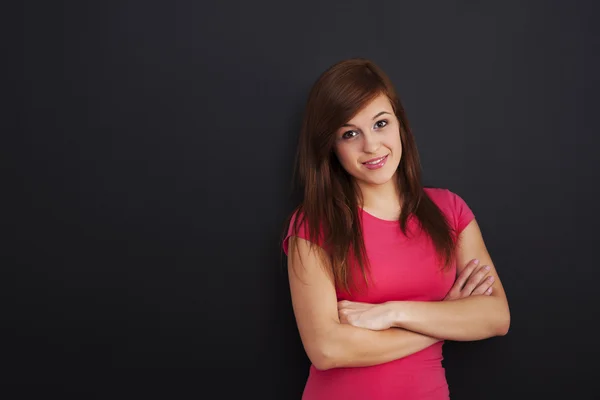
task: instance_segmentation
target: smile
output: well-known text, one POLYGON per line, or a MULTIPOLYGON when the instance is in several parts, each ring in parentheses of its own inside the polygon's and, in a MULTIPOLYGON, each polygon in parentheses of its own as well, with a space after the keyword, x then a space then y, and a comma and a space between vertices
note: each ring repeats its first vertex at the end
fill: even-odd
POLYGON ((373 159, 363 163, 365 165, 376 165, 380 163, 385 160, 388 156, 387 154, 386 156, 375 159, 373 159))
POLYGON ((389 155, 375 159, 372 159, 366 162, 362 163, 367 169, 371 170, 375 170, 383 167, 385 164, 389 155))

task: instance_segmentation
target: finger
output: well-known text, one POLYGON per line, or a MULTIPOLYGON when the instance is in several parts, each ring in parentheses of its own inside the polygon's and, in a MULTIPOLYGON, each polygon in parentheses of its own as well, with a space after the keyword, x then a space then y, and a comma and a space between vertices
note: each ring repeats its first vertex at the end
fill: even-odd
POLYGON ((352 313, 348 310, 345 310, 341 312, 340 311, 339 316, 340 322, 343 323, 347 324, 354 325, 354 324, 356 320, 356 315, 352 313))
POLYGON ((484 283, 485 277, 489 272, 491 266, 485 265, 480 268, 473 274, 469 278, 463 289, 463 296, 470 296, 477 286, 478 287, 481 283, 484 283))
POLYGON ((338 309, 349 309, 356 310, 367 309, 373 307, 373 304, 360 302, 356 302, 346 300, 338 302, 338 309))
POLYGON ((457 279, 454 285, 458 290, 460 292, 463 288, 468 279, 475 269, 479 264, 479 260, 475 259, 470 261, 460 274, 457 279))
POLYGON ((338 318, 339 316, 340 323, 349 323, 349 310, 347 310, 343 309, 345 310, 340 310, 338 313, 338 318))
MULTIPOLYGON (((493 287, 490 287, 486 290, 481 295, 487 296, 491 295, 493 291, 493 287)), ((475 293, 476 292, 472 293, 475 294, 475 293)))
POLYGON ((453 299, 457 299, 461 297, 461 284, 459 281, 455 281, 453 285, 447 293, 444 299, 445 300, 453 299))
POLYGON ((461 297, 461 292, 460 283, 456 281, 455 282, 448 292, 444 298, 444 300, 452 300, 457 299, 461 297))
POLYGON ((486 293, 492 286, 494 282, 494 277, 492 276, 488 276, 487 278, 483 279, 479 285, 472 291, 471 295, 477 295, 486 294, 486 293))
POLYGON ((348 300, 343 300, 338 302, 338 305, 344 307, 350 307, 354 305, 360 304, 362 303, 355 302, 348 300))
POLYGON ((346 305, 351 306, 370 306, 374 305, 371 303, 359 302, 353 301, 345 300, 343 301, 346 305))
POLYGON ((343 300, 338 302, 338 310, 346 309, 350 309, 353 308, 353 302, 347 300, 343 300))

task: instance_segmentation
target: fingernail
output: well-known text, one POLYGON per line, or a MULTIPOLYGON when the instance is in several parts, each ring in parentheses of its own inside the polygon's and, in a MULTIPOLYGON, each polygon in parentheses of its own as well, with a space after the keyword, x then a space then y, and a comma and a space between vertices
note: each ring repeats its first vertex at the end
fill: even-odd
POLYGON ((494 280, 494 278, 495 277, 492 276, 488 277, 488 280, 491 282, 495 281, 494 280))
POLYGON ((478 259, 474 259, 476 260, 473 260, 473 262, 475 265, 479 264, 479 260, 478 259))
POLYGON ((492 292, 492 288, 490 288, 485 292, 487 293, 491 293, 492 292))
POLYGON ((484 269, 489 271, 491 268, 489 265, 487 266, 485 266, 484 269))

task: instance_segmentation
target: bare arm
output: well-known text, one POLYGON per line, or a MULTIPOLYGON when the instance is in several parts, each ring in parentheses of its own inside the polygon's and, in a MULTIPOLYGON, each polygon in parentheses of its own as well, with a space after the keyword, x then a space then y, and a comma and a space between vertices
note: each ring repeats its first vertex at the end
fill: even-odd
POLYGON ((495 336, 501 336, 507 334, 510 324, 510 314, 507 299, 502 285, 483 240, 481 232, 477 223, 474 219, 462 232, 459 237, 457 252, 457 266, 466 266, 469 259, 477 258, 481 265, 487 265, 491 267, 489 273, 494 279, 492 294, 488 296, 473 296, 450 301, 430 302, 388 302, 393 320, 391 325, 442 339, 461 341, 479 340, 495 336))
POLYGON ((439 341, 438 339, 403 329, 394 328, 378 331, 361 328, 340 323, 337 300, 333 278, 325 262, 324 250, 316 246, 310 249, 310 243, 303 239, 292 237, 289 242, 288 271, 293 307, 299 331, 306 353, 315 367, 322 370, 331 368, 368 366, 380 364, 402 358, 426 348, 439 341))

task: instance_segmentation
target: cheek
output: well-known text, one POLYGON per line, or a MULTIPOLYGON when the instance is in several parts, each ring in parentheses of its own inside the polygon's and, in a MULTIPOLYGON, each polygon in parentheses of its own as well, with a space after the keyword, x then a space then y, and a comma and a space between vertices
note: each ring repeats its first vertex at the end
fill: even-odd
POLYGON ((386 143, 389 143, 388 147, 392 148, 398 152, 402 150, 402 145, 400 136, 399 132, 395 131, 397 132, 393 132, 390 136, 386 138, 386 143))
POLYGON ((338 159, 342 165, 343 166, 345 166, 353 164, 356 157, 355 158, 354 152, 351 147, 346 144, 342 145, 337 146, 335 152, 338 159))

